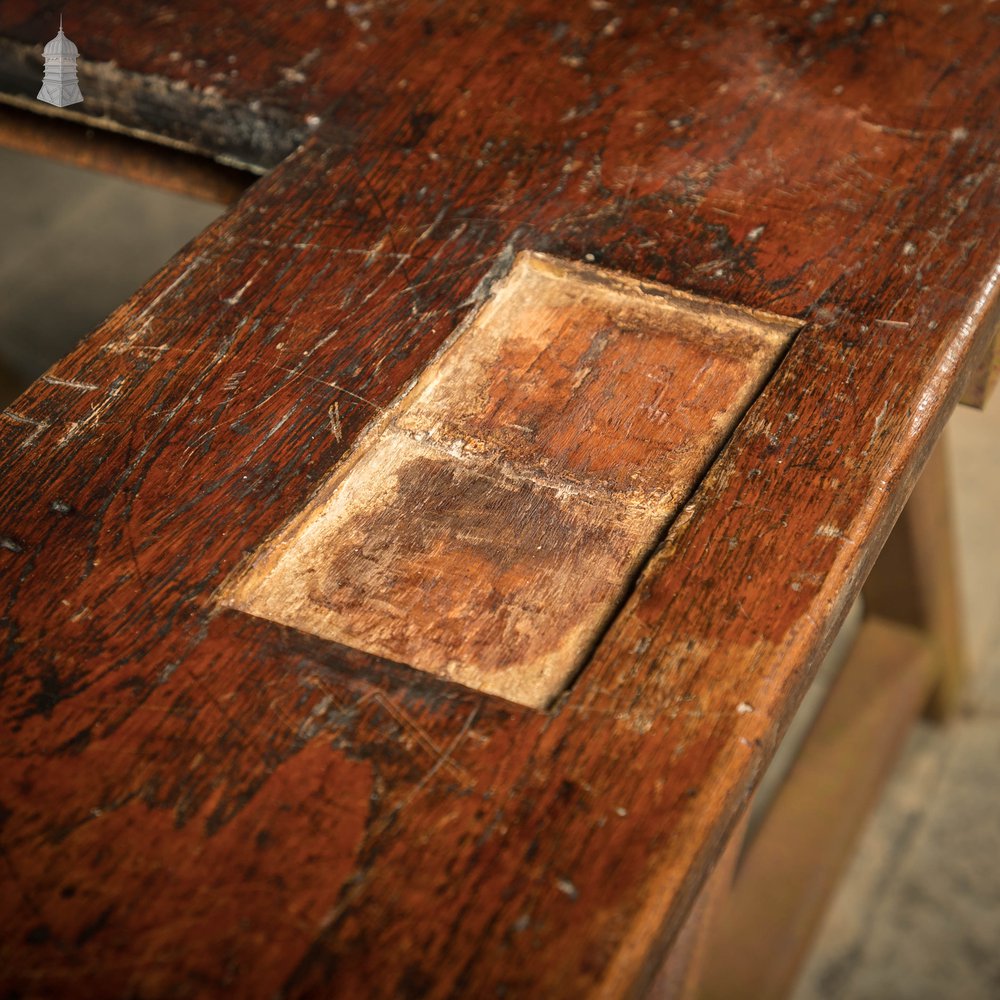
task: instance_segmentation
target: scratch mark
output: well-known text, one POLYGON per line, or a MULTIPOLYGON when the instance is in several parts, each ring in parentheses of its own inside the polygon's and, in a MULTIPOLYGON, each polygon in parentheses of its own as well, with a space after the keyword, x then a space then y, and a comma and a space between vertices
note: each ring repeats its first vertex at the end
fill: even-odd
POLYGON ((339 327, 335 327, 332 331, 312 345, 306 352, 304 352, 307 357, 311 357, 314 353, 322 348, 339 334, 339 327))
POLYGON ((47 421, 39 421, 9 410, 3 410, 1 415, 15 422, 33 427, 35 429, 29 433, 22 442, 20 446, 22 449, 28 447, 34 442, 35 438, 50 426, 47 421))
POLYGON ((874 320, 874 322, 881 325, 902 328, 906 328, 910 326, 910 322, 892 320, 890 319, 878 318, 874 320))
POLYGON ((240 289, 231 296, 227 297, 224 301, 228 304, 233 305, 237 304, 241 299, 246 290, 248 289, 255 280, 256 274, 254 274, 244 283, 240 289))
POLYGON ((447 213, 447 207, 442 207, 438 212, 433 220, 418 236, 414 241, 415 244, 422 242, 428 238, 433 231, 445 217, 447 213))
POLYGON ((62 447, 89 427, 99 425, 101 416, 114 402, 121 392, 123 379, 119 379, 117 383, 113 386, 101 402, 91 407, 91 412, 83 420, 70 422, 66 430, 57 441, 57 446, 62 447))
POLYGON ((369 700, 373 701, 386 711, 405 731, 409 731, 420 746, 434 758, 435 762, 418 784, 406 801, 408 801, 420 790, 440 767, 447 766, 468 785, 475 783, 466 769, 451 759, 450 755, 471 726, 479 708, 473 710, 462 729, 452 741, 447 749, 442 750, 423 729, 406 713, 380 691, 376 691, 359 699, 358 706, 369 700))
POLYGON ((828 537, 840 539, 855 545, 854 540, 844 533, 836 525, 825 524, 816 529, 814 533, 815 537, 828 537))
MULTIPOLYGON (((279 246, 282 250, 293 249, 316 249, 335 255, 355 255, 373 259, 380 259, 411 260, 425 261, 433 258, 410 253, 395 251, 385 251, 380 249, 381 242, 370 248, 366 249, 345 247, 335 244, 316 241, 307 241, 288 243, 261 238, 252 238, 240 241, 242 245, 262 246, 266 247, 279 246)), ((236 242, 231 238, 227 239, 230 244, 236 242)))
POLYGON ((406 255, 401 254, 393 236, 393 225, 383 205, 378 193, 369 179, 356 155, 352 153, 351 157, 355 170, 363 185, 371 196, 379 216, 385 225, 388 238, 392 251, 398 255, 397 266, 402 273, 407 285, 412 287, 414 283, 412 277, 408 272, 405 266, 406 255))
POLYGON ((162 299, 166 297, 171 292, 193 271, 202 264, 208 262, 208 258, 198 255, 187 265, 179 276, 165 289, 158 295, 142 310, 140 315, 145 316, 153 311, 162 299))
POLYGON ((141 320, 141 328, 132 330, 123 339, 110 342, 106 345, 106 350, 116 354, 120 354, 132 350, 159 350, 136 342, 148 334, 152 325, 152 318, 147 316, 141 320))
POLYGON ((308 375, 301 371, 273 363, 272 367, 286 372, 294 376, 308 379, 308 380, 334 389, 354 398, 378 411, 381 413, 387 412, 384 408, 349 390, 333 382, 328 382, 324 380, 308 375))
POLYGON ((871 121, 859 115, 858 120, 860 125, 869 130, 882 134, 896 136, 916 140, 931 138, 953 138, 953 131, 945 129, 923 129, 899 127, 892 126, 882 123, 871 121))
MULTIPOLYGON (((369 828, 366 835, 370 841, 376 840, 416 798, 438 770, 447 764, 466 775, 467 787, 472 787, 474 782, 469 774, 451 759, 451 755, 468 733, 478 714, 478 707, 471 711, 462 728, 444 751, 440 751, 430 742, 437 756, 435 763, 398 805, 369 828)), ((337 902, 320 920, 318 934, 322 932, 339 918, 363 889, 364 883, 358 880, 343 894, 337 902)), ((393 716, 407 721, 418 732, 422 732, 419 727, 397 709, 390 709, 388 700, 380 691, 364 697, 357 702, 358 707, 369 698, 384 707, 393 716)))
POLYGON ((91 391, 99 388, 97 385, 61 379, 48 375, 43 375, 40 380, 49 384, 62 386, 83 391, 91 391))
POLYGON ((286 422, 290 419, 296 407, 293 407, 284 413, 275 423, 264 437, 263 441, 267 441, 277 433, 286 422))
POLYGON ((335 402, 328 410, 328 414, 330 419, 331 431, 339 444, 342 440, 342 426, 339 411, 339 403, 335 402))
MULTIPOLYGON (((409 802, 441 767, 447 767, 468 787, 475 785, 475 778, 467 769, 452 758, 453 753, 468 734, 479 713, 479 707, 473 708, 460 730, 443 750, 416 721, 382 692, 377 690, 365 694, 354 702, 351 707, 357 712, 366 702, 373 702, 381 708, 405 731, 410 733, 415 742, 434 759, 434 763, 413 789, 401 806, 409 802)), ((312 675, 310 679, 329 707, 332 703, 339 711, 345 711, 348 707, 326 683, 320 676, 312 675)))
POLYGON ((881 424, 885 417, 889 406, 888 398, 884 403, 879 413, 877 414, 875 419, 872 437, 876 436, 881 424))

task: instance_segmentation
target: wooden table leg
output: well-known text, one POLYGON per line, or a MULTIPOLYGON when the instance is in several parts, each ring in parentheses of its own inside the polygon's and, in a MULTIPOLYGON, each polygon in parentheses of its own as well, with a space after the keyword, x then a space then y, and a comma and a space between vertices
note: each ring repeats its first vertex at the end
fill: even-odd
POLYGON ((945 433, 939 440, 863 589, 867 614, 915 627, 925 633, 933 651, 936 681, 926 711, 931 718, 942 720, 953 714, 959 703, 966 671, 953 535, 951 491, 945 433))
POLYGON ((700 1000, 752 997, 756 1000, 778 1000, 789 995, 862 826, 927 695, 931 668, 929 646, 914 629, 872 618, 864 626, 788 776, 741 861, 730 897, 724 903, 709 938, 708 956, 698 994, 700 1000))

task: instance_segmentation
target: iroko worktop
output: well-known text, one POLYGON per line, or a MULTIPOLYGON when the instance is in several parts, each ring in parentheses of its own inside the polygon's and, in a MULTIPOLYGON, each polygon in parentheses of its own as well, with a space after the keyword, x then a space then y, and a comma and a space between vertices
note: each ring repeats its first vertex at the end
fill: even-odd
MULTIPOLYGON (((656 970, 994 330, 998 320, 998 13, 985 3, 719 4, 340 2, 157 3, 76 1, 65 29, 78 45, 84 103, 63 112, 268 174, 74 351, 0 415, 0 631, 4 679, 0 707, 0 982, 24 996, 615 996, 641 991, 656 970), (324 489, 365 433, 463 330, 524 251, 789 321, 796 332, 721 437, 583 650, 585 659, 550 706, 532 708, 232 607, 223 598, 238 573, 324 489)), ((27 0, 0 12, 0 82, 9 101, 33 108, 42 45, 54 32, 52 8, 27 0)))

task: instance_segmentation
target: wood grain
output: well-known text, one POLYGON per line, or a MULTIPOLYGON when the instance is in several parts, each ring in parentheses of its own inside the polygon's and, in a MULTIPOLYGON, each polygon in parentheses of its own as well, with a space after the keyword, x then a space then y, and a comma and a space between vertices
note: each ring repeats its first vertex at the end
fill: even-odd
MULTIPOLYGON (((987 340, 1000 286, 997 109, 1000 25, 982 3, 852 2, 814 9, 763 3, 636 5, 374 3, 364 15, 322 5, 78 3, 80 51, 107 71, 111 120, 260 166, 305 129, 311 136, 0 417, 0 654, 4 670, 0 711, 0 976, 8 993, 93 996, 636 996, 651 982, 844 613, 856 594, 987 340), (521 249, 549 253, 805 323, 786 356, 670 528, 569 693, 549 714, 536 712, 218 605, 217 590, 248 554, 301 510, 370 422, 420 373, 470 312, 489 271, 521 249)), ((50 38, 52 10, 38 0, 2 6, 0 31, 17 47, 50 38)))
MULTIPOLYGON (((546 708, 579 670, 650 551, 774 366, 799 324, 536 254, 521 254, 456 340, 425 370, 415 387, 384 412, 289 527, 279 533, 222 594, 222 604, 350 645, 535 708, 546 708)), ((340 420, 336 402, 329 418, 340 420)))
POLYGON ((1000 378, 1000 301, 995 297, 990 310, 983 320, 983 326, 991 331, 978 364, 972 366, 962 397, 962 403, 982 409, 986 406, 993 393, 1000 378))

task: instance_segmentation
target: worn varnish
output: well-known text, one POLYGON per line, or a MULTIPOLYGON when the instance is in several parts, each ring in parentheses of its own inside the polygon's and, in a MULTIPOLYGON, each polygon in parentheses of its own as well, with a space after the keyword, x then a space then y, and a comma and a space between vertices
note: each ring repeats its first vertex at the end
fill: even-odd
MULTIPOLYGON (((0 703, 0 977, 7 992, 35 995, 246 996, 637 996, 661 962, 845 609, 849 606, 990 333, 998 298, 998 20, 979 0, 717 5, 377 2, 360 9, 314 3, 177 5, 76 0, 72 35, 107 86, 83 86, 113 124, 264 168, 308 138, 75 351, 0 415, 0 549, 3 691, 0 703), (564 699, 543 714, 217 604, 230 574, 303 508, 372 421, 418 376, 477 305, 490 270, 524 249, 585 262, 743 307, 780 312, 805 325, 654 553, 564 699)), ((5 87, 13 92, 17 53, 51 38, 54 11, 34 0, 0 9, 5 87)))
POLYGON ((279 534, 222 597, 225 604, 356 647, 539 709, 549 704, 580 668, 652 547, 770 371, 798 324, 542 256, 523 254, 465 331, 425 370, 417 386, 382 416, 289 528, 279 534))

